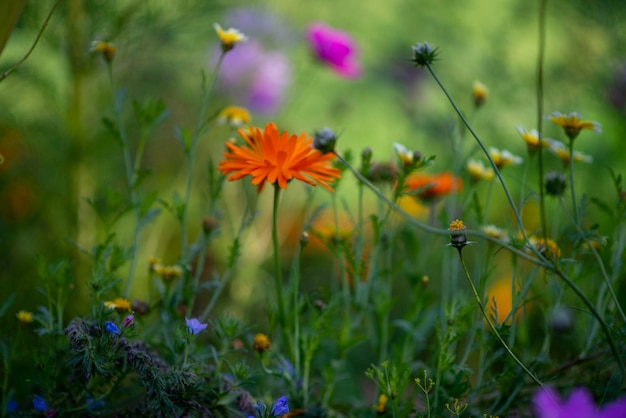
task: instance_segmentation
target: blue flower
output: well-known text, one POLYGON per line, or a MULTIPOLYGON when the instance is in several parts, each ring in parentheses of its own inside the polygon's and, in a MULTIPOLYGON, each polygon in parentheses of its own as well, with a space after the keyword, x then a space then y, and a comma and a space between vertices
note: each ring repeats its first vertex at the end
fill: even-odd
POLYGON ((18 402, 14 400, 11 400, 7 403, 6 412, 14 412, 18 411, 19 407, 19 406, 18 402))
POLYGON ((38 411, 45 412, 49 409, 47 403, 44 399, 37 395, 35 395, 33 399, 33 405, 34 409, 38 411))
POLYGON ((112 334, 119 334, 119 330, 116 324, 110 321, 107 321, 105 325, 105 327, 106 331, 112 334))
POLYGON ((189 331, 192 335, 195 335, 207 328, 208 324, 204 323, 202 323, 196 318, 187 319, 186 317, 185 321, 189 331))
POLYGON ((265 413, 266 409, 266 408, 265 404, 259 401, 257 401, 257 403, 254 407, 254 409, 258 416, 263 417, 265 413))
POLYGON ((289 412, 288 402, 286 396, 281 396, 281 397, 277 399, 272 408, 271 411, 272 416, 277 417, 275 416, 280 416, 289 412))

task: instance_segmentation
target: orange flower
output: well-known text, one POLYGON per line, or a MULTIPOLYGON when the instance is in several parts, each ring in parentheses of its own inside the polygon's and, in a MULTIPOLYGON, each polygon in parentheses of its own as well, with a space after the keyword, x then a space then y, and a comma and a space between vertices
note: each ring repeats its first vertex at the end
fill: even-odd
POLYGON ((248 175, 252 176, 252 184, 257 185, 260 193, 266 181, 273 184, 278 183, 280 188, 286 188, 289 180, 296 179, 314 186, 318 184, 332 192, 332 188, 328 183, 340 177, 340 171, 330 166, 330 161, 333 157, 332 153, 323 154, 311 146, 313 140, 305 132, 298 136, 284 131, 281 135, 274 123, 268 123, 263 131, 256 127, 252 127, 249 134, 240 129, 238 131, 248 145, 238 146, 228 142, 226 144, 230 152, 224 153, 225 160, 221 161, 218 167, 225 175, 231 173, 229 181, 238 180, 248 175))
POLYGON ((455 177, 451 172, 442 172, 444 173, 434 175, 424 174, 416 174, 407 178, 405 184, 409 191, 415 191, 416 195, 423 200, 428 201, 447 195, 454 192, 458 192, 462 190, 462 179, 455 177))

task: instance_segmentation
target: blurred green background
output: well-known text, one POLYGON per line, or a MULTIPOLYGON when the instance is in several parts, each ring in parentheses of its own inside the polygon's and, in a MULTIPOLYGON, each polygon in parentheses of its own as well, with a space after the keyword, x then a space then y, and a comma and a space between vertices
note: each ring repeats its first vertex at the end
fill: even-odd
MULTIPOLYGON (((112 191, 126 199, 122 153, 103 127, 100 118, 112 116, 112 101, 105 64, 100 55, 90 52, 92 41, 103 40, 115 44, 114 78, 123 92, 123 105, 132 142, 138 131, 132 117, 131 100, 163 99, 170 115, 151 135, 142 167, 152 172, 142 187, 169 201, 175 190, 182 194, 186 171, 185 155, 174 134, 175 126, 193 127, 199 107, 202 72, 211 72, 219 46, 212 23, 236 27, 274 55, 273 61, 285 64, 278 70, 284 90, 272 111, 253 111, 253 123, 261 126, 270 120, 293 132, 312 131, 327 126, 341 133, 339 152, 351 149, 357 157, 365 146, 371 147, 376 161, 391 159, 393 141, 438 157, 429 172, 452 170, 454 157, 449 148, 457 121, 449 104, 428 73, 410 66, 411 45, 425 40, 441 49, 435 69, 487 145, 507 149, 526 158, 526 147, 514 128, 520 124, 531 130, 536 126, 537 3, 519 0, 402 0, 233 1, 165 0, 128 1, 64 0, 52 18, 33 54, 16 72, 0 83, 0 153, 5 157, 0 169, 0 294, 3 299, 14 292, 19 296, 14 308, 32 309, 45 301, 40 294, 35 259, 40 255, 51 261, 68 256, 78 280, 69 315, 86 311, 84 285, 89 275, 89 262, 73 243, 89 249, 103 238, 102 225, 86 201, 112 191), (306 26, 318 20, 354 36, 364 74, 358 80, 345 80, 313 59, 305 38, 306 26), (471 114, 471 85, 476 79, 487 85, 490 93, 485 107, 471 114)), ((605 197, 612 189, 608 167, 623 171, 626 161, 623 142, 626 132, 626 4, 621 1, 561 0, 548 2, 545 78, 545 111, 577 112, 604 125, 602 135, 586 132, 576 141, 577 149, 593 156, 593 164, 577 166, 580 191, 605 197)), ((269 191, 259 197, 263 213, 246 239, 239 278, 234 280, 230 295, 234 311, 265 296, 255 293, 249 278, 269 256, 269 191)), ((167 263, 175 263, 180 250, 180 229, 171 215, 163 210, 160 217, 142 231, 138 275, 132 295, 146 298, 147 256, 159 256, 167 263)), ((193 241, 201 231, 201 219, 207 215, 207 159, 219 159, 224 143, 233 133, 225 126, 217 126, 200 141, 191 205, 189 237, 193 241)), ((28 1, 0 58, 1 72, 20 59, 29 48, 54 2, 28 1)), ((239 86, 221 84, 228 74, 220 74, 210 113, 230 104, 244 105, 246 79, 239 86)), ((221 208, 236 224, 242 186, 228 182, 221 208)), ((304 200, 304 187, 291 187, 284 197, 285 231, 293 227, 288 221, 304 200)), ((503 226, 508 215, 495 187, 489 220, 503 226)), ((130 213, 116 230, 122 243, 132 243, 130 213)), ((515 191, 521 180, 523 167, 506 169, 505 178, 515 191)), ((351 178, 337 191, 349 201, 355 200, 351 178)), ((564 140, 561 131, 545 122, 545 136, 564 140)), ((226 251, 226 238, 213 248, 218 261, 226 251)), ((561 168, 560 162, 548 154, 548 170, 561 168)), ((611 225, 598 218, 601 230, 610 233, 611 225)), ((233 233, 224 223, 225 238, 233 233)))

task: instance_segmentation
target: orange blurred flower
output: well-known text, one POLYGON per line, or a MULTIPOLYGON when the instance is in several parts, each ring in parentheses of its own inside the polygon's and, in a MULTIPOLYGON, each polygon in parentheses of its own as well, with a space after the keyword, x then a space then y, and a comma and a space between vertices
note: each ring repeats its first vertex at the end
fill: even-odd
POLYGON ((463 184, 461 179, 456 177, 451 172, 444 172, 440 174, 415 174, 409 177, 405 180, 405 184, 408 190, 414 192, 421 199, 425 201, 430 201, 447 195, 451 193, 457 193, 461 191, 463 184))
POLYGON ((328 183, 340 177, 340 171, 330 166, 330 160, 334 157, 332 153, 323 154, 312 147, 312 138, 305 133, 298 135, 290 134, 285 130, 281 135, 274 123, 268 123, 263 131, 256 127, 252 127, 249 135, 239 128, 238 132, 246 142, 242 147, 228 142, 226 144, 230 152, 224 153, 225 160, 221 161, 218 167, 225 175, 231 173, 229 181, 238 180, 248 175, 252 176, 252 184, 257 185, 260 193, 266 181, 273 184, 278 183, 280 188, 286 188, 289 180, 296 179, 314 186, 318 184, 332 192, 332 188, 328 183))

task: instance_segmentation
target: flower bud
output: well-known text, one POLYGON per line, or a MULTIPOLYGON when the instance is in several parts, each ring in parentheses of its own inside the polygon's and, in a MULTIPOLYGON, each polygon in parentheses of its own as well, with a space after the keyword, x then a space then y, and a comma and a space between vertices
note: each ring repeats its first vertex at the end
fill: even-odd
POLYGON ((313 147, 318 150, 323 154, 330 153, 334 152, 337 140, 337 136, 330 128, 324 128, 319 131, 316 131, 313 136, 313 147))

